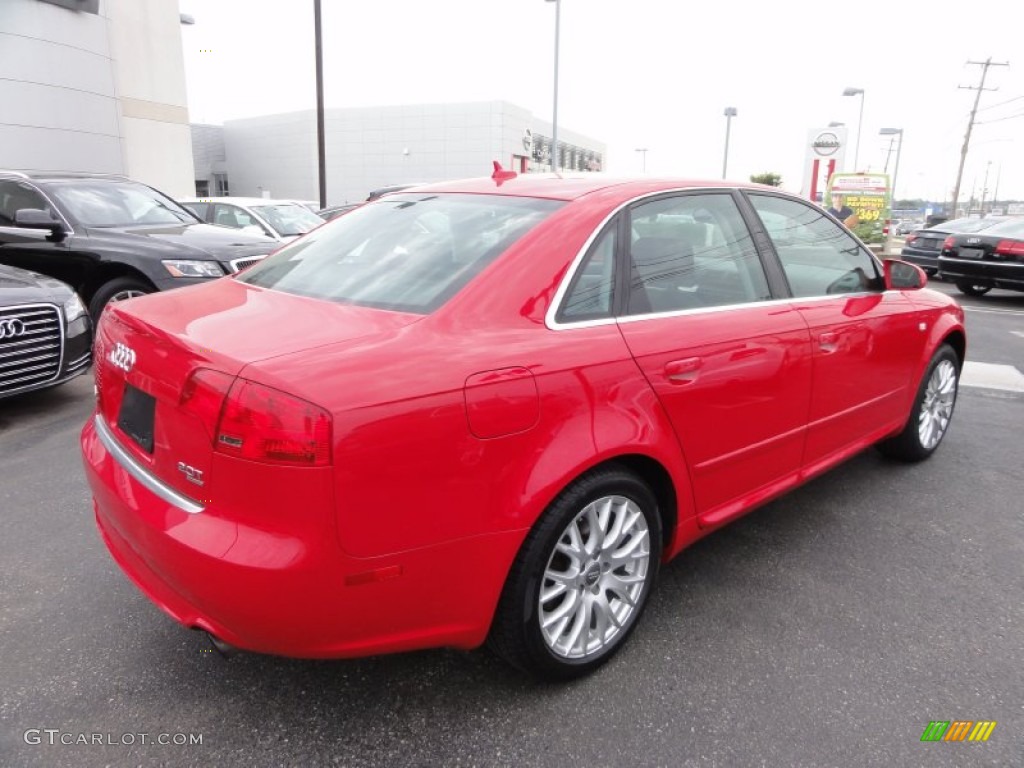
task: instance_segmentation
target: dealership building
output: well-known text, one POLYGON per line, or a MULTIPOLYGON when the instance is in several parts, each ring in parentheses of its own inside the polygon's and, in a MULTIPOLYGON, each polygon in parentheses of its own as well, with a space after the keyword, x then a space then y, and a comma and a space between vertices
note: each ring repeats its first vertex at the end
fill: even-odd
POLYGON ((192 194, 191 146, 178 0, 0 0, 0 168, 29 171, 55 170, 123 174, 175 195, 192 194))
MULTIPOLYGON (((327 109, 325 113, 325 157, 327 202, 333 205, 365 199, 369 191, 394 184, 427 182, 491 174, 493 160, 516 172, 548 171, 551 167, 551 124, 534 116, 529 110, 504 101, 327 109)), ((196 194, 202 196, 230 195, 316 200, 319 194, 315 110, 309 110, 227 121, 224 126, 192 125, 196 194)), ((606 145, 595 139, 559 126, 560 166, 566 171, 599 171, 605 166, 606 145)))

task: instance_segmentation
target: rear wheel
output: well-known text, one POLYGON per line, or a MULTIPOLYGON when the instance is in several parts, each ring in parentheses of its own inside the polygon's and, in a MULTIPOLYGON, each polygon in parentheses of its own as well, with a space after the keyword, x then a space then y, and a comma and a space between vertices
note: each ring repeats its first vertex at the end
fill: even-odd
POLYGON ((527 538, 511 570, 500 601, 489 639, 490 647, 515 666, 548 679, 568 679, 584 675, 610 659, 626 641, 644 609, 656 578, 661 557, 661 530, 656 499, 647 486, 635 475, 616 466, 592 471, 573 483, 554 501, 527 538))
POLYGON ((933 357, 921 383, 907 424, 899 434, 878 444, 879 451, 887 456, 905 461, 920 461, 931 455, 941 442, 947 430, 955 407, 960 369, 960 362, 955 351, 948 345, 942 345, 933 357))
POLYGON ((89 304, 89 311, 93 321, 97 322, 105 306, 109 303, 147 294, 154 292, 155 288, 147 282, 138 278, 126 276, 114 278, 101 285, 94 294, 89 304))
POLYGON ((989 292, 992 288, 988 285, 978 284, 968 280, 959 280, 955 282, 958 290, 969 296, 981 296, 989 292))

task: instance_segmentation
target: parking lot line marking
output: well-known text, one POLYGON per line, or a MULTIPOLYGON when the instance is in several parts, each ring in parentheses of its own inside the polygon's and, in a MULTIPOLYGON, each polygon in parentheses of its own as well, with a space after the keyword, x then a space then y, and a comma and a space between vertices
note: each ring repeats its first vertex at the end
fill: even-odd
POLYGON ((968 361, 964 365, 959 383, 964 386, 993 389, 1024 393, 1024 375, 1013 365, 984 363, 968 361))
POLYGON ((996 308, 985 308, 973 306, 969 306, 961 305, 966 312, 973 312, 995 314, 1024 315, 1024 310, 996 308))

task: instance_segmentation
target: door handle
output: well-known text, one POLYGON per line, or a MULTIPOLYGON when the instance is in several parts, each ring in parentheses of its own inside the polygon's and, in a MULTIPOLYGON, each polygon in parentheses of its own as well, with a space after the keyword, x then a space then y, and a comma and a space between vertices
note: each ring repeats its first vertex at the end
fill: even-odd
POLYGON ((838 349, 839 334, 834 332, 825 332, 820 334, 818 339, 820 350, 826 354, 830 354, 834 352, 838 349))
POLYGON ((703 359, 700 357, 692 357, 679 360, 674 360, 665 364, 664 369, 664 374, 669 381, 679 384, 683 384, 691 382, 696 379, 699 372, 703 365, 703 359))

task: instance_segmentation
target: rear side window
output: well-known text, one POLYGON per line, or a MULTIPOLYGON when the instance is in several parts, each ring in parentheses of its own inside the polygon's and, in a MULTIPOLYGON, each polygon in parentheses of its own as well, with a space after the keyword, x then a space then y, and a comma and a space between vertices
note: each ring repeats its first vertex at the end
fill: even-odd
POLYGON ((237 277, 249 284, 327 300, 398 311, 426 314, 437 309, 518 239, 565 203, 559 201, 489 195, 450 194, 442 195, 392 195, 343 215, 282 249, 237 277))
POLYGON ((663 198, 637 205, 631 211, 628 251, 630 271, 627 314, 636 315, 741 304, 769 299, 770 294, 765 274, 749 232, 731 195, 720 194, 689 194, 663 198))

